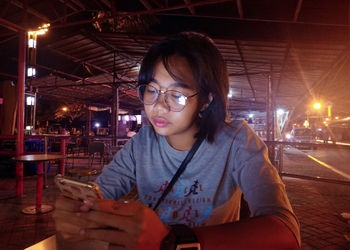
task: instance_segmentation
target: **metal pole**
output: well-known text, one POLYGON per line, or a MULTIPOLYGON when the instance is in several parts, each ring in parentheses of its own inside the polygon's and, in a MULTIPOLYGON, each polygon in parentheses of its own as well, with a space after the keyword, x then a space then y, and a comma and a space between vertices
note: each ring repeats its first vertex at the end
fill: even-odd
POLYGON ((87 131, 87 135, 85 136, 89 136, 91 130, 91 126, 92 114, 89 106, 88 109, 88 118, 87 131))
POLYGON ((113 54, 113 85, 112 89, 113 93, 113 98, 112 117, 112 133, 113 137, 112 142, 113 140, 112 145, 116 146, 118 145, 117 141, 118 131, 118 121, 119 107, 119 103, 118 88, 115 83, 116 83, 116 77, 117 75, 115 70, 116 56, 116 51, 114 51, 113 54))
POLYGON ((283 167, 284 163, 283 158, 284 154, 283 156, 284 152, 284 144, 280 144, 279 151, 279 173, 281 174, 283 171, 283 167))
MULTIPOLYGON (((33 124, 32 122, 33 129, 35 129, 36 117, 36 113, 37 99, 37 94, 35 91, 34 98, 34 104, 33 119, 33 124)), ((39 132, 39 127, 38 130, 39 132)))
POLYGON ((271 90, 271 77, 269 74, 268 79, 268 80, 266 92, 266 130, 267 134, 266 137, 267 141, 271 141, 271 103, 270 105, 271 100, 270 96, 271 90))
POLYGON ((115 106, 116 104, 115 111, 115 137, 116 145, 117 145, 118 129, 119 126, 118 125, 119 106, 119 89, 117 88, 115 88, 114 98, 115 100, 115 106))
MULTIPOLYGON (((66 154, 66 138, 64 137, 61 138, 60 150, 61 154, 65 156, 66 154)), ((61 159, 60 162, 60 173, 63 175, 65 175, 65 159, 61 159)))
MULTIPOLYGON (((25 55, 26 47, 25 49, 26 41, 26 33, 23 31, 19 31, 18 57, 18 76, 17 89, 18 93, 17 100, 17 126, 16 149, 16 156, 23 155, 24 149, 24 101, 25 79, 25 55)), ((23 195, 23 162, 16 162, 16 197, 23 195)))
POLYGON ((111 109, 112 109, 111 126, 112 141, 112 145, 115 146, 117 145, 116 140, 115 128, 116 126, 116 109, 115 96, 114 98, 115 92, 115 88, 114 85, 112 88, 113 92, 113 100, 111 109))
MULTIPOLYGON (((267 91, 266 94, 266 111, 267 137, 267 141, 271 143, 274 139, 274 129, 273 131, 274 125, 273 126, 274 120, 274 118, 272 94, 272 78, 270 74, 268 77, 267 91)), ((273 143, 268 144, 269 158, 272 164, 275 164, 275 158, 274 149, 275 147, 273 143)))
MULTIPOLYGON (((47 162, 42 163, 44 164, 44 188, 48 188, 47 181, 47 162)), ((44 136, 44 153, 47 154, 48 140, 47 136, 44 136)))

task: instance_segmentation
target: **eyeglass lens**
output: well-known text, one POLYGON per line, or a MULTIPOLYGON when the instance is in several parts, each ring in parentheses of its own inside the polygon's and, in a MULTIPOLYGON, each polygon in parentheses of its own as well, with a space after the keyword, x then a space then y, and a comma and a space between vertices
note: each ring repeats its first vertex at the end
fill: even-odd
MULTIPOLYGON (((165 96, 165 101, 169 108, 173 111, 181 111, 184 107, 186 104, 186 96, 181 93, 182 92, 172 90, 168 90, 164 92, 165 96)), ((150 85, 141 85, 138 87, 138 91, 139 97, 144 104, 149 105, 153 104, 157 101, 159 94, 160 91, 158 90, 154 87, 150 85)))

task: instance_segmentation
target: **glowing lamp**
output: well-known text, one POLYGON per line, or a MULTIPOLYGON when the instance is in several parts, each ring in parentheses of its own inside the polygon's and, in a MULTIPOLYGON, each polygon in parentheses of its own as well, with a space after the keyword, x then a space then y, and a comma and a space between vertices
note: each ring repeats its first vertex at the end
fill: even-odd
POLYGON ((320 110, 322 108, 322 104, 320 102, 317 102, 313 103, 313 109, 318 110, 320 110))

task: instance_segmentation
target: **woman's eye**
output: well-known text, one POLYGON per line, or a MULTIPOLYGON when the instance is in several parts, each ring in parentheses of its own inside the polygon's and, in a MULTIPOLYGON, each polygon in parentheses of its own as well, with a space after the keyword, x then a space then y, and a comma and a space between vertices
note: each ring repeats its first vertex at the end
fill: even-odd
POLYGON ((149 94, 153 94, 157 93, 157 90, 153 88, 146 88, 146 92, 149 94))
POLYGON ((185 105, 186 101, 186 99, 184 95, 180 93, 178 93, 174 92, 176 93, 172 93, 172 97, 176 102, 180 104, 185 105))
POLYGON ((178 92, 172 92, 171 95, 172 98, 177 99, 179 99, 184 96, 180 93, 178 92))

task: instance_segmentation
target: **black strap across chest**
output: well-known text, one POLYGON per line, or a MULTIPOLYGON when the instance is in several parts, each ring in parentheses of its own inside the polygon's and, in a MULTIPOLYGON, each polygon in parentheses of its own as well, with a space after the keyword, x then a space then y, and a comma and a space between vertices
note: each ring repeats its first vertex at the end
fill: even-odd
POLYGON ((185 158, 182 162, 180 166, 176 172, 168 185, 162 195, 158 200, 156 204, 153 209, 154 210, 156 210, 160 204, 168 194, 178 179, 185 170, 187 166, 188 162, 189 163, 201 144, 203 140, 202 138, 198 138, 188 153, 185 158))

